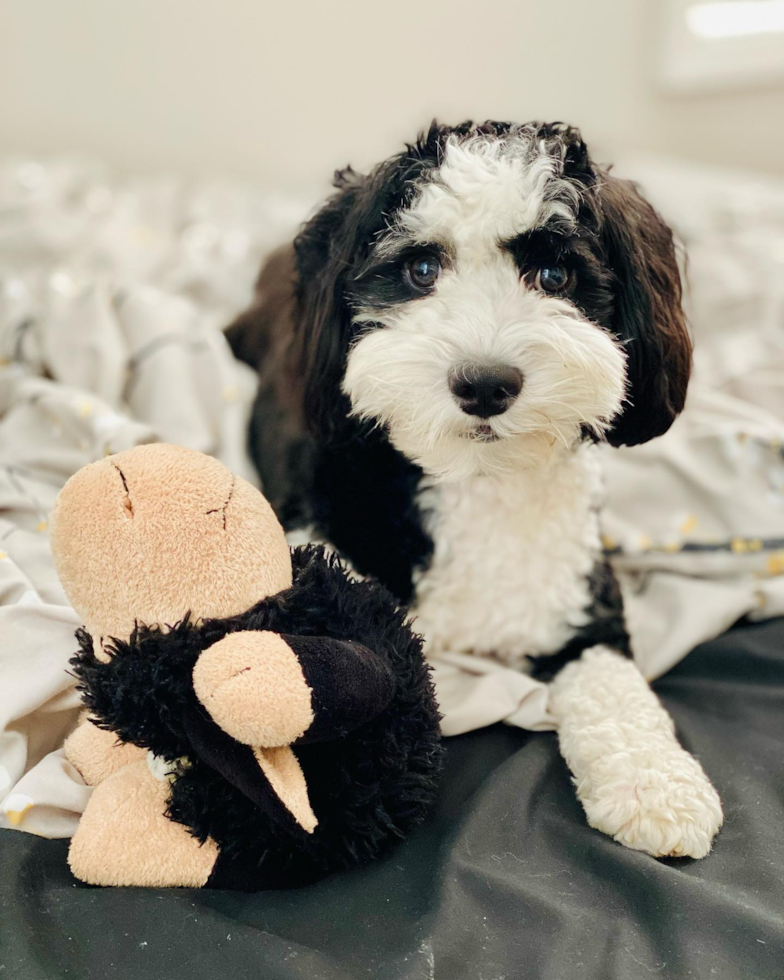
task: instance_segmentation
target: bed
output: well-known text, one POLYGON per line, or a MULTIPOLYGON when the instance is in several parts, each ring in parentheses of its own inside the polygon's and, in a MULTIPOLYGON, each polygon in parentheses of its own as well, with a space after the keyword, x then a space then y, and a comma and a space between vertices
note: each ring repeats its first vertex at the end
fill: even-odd
POLYGON ((543 689, 497 665, 449 657, 434 665, 447 733, 447 768, 438 806, 426 824, 386 860, 301 890, 250 895, 223 892, 93 889, 74 881, 66 866, 67 839, 90 795, 60 751, 80 709, 67 669, 76 622, 54 574, 47 538, 48 513, 60 486, 81 464, 150 439, 182 443, 215 455, 253 479, 244 444, 254 375, 232 358, 220 329, 247 300, 261 256, 290 233, 319 192, 292 200, 253 187, 114 177, 90 160, 12 160, 0 162, 0 980, 212 977, 217 973, 268 980, 409 980, 584 980, 646 977, 778 980, 784 976, 784 351, 784 185, 659 161, 626 162, 690 246, 691 315, 698 347, 695 384, 686 413, 669 435, 640 450, 613 452, 605 535, 625 595, 638 660, 673 715, 684 745, 699 757, 723 798, 727 820, 708 859, 657 861, 619 845, 586 826, 548 723, 543 689))

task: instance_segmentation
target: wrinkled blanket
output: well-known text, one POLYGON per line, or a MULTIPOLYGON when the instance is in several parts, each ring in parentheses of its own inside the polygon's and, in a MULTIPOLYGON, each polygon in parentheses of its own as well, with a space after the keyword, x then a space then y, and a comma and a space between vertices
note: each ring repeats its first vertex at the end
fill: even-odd
MULTIPOLYGON (((181 443, 215 455, 237 472, 255 479, 245 452, 245 427, 254 391, 253 374, 234 360, 219 330, 250 297, 252 279, 264 252, 290 234, 317 194, 293 200, 236 185, 188 185, 172 180, 118 181, 87 161, 12 160, 0 165, 0 824, 47 836, 69 836, 91 792, 62 756, 61 743, 75 723, 79 706, 67 668, 77 620, 58 584, 48 547, 47 522, 58 489, 77 468, 104 455, 153 439, 181 443)), ((701 641, 721 633, 743 615, 762 617, 784 612, 784 201, 784 187, 756 188, 750 181, 659 164, 637 164, 635 171, 686 241, 690 256, 692 318, 698 349, 696 377, 686 412, 667 436, 645 447, 605 453, 608 505, 604 518, 605 545, 621 581, 638 662, 650 678, 662 674, 701 641)), ((544 686, 491 660, 448 654, 433 664, 448 735, 500 721, 534 730, 551 727, 544 686)))

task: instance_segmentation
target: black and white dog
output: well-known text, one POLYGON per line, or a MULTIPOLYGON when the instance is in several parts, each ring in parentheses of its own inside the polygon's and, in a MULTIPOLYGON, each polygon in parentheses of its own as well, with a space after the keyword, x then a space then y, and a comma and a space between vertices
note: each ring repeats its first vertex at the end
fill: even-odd
POLYGON ((601 492, 595 444, 635 445, 664 433, 683 407, 691 363, 691 347, 681 307, 681 286, 671 232, 633 186, 595 167, 577 130, 561 125, 490 123, 449 128, 435 125, 413 145, 364 176, 347 169, 336 176, 337 192, 306 225, 290 248, 275 253, 260 274, 255 304, 228 331, 236 353, 261 372, 250 441, 266 492, 287 528, 307 526, 338 549, 361 574, 376 576, 410 607, 430 649, 485 654, 553 675, 550 704, 559 726, 560 745, 590 823, 625 844, 658 855, 705 856, 722 821, 721 802, 698 762, 676 741, 673 723, 632 663, 617 589, 602 556, 598 520, 601 492))

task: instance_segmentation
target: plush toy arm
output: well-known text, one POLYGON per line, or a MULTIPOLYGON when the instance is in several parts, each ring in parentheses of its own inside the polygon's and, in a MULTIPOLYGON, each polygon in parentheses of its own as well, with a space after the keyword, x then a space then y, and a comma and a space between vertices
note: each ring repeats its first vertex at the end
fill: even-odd
POLYGON ((284 638, 295 653, 311 691, 314 720, 305 733, 298 738, 297 744, 306 744, 340 738, 376 717, 391 703, 395 690, 395 677, 387 661, 361 644, 324 637, 295 636, 289 635, 284 638))
POLYGON ((286 636, 266 631, 243 631, 228 635, 202 653, 193 670, 194 690, 199 700, 219 727, 238 741, 247 745, 271 748, 294 744, 301 744, 341 737, 379 714, 391 701, 394 691, 394 678, 387 662, 362 645, 326 637, 286 636))

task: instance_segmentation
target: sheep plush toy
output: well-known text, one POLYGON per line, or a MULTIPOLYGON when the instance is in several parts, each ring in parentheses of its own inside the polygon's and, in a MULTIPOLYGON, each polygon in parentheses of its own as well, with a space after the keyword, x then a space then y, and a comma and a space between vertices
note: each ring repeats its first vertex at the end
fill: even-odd
POLYGON ((337 560, 310 546, 289 551, 282 530, 265 498, 253 487, 204 454, 168 445, 145 445, 84 467, 62 489, 52 517, 52 546, 60 580, 85 627, 77 632, 80 651, 72 660, 86 707, 86 718, 66 742, 66 756, 94 790, 70 846, 69 863, 76 877, 91 884, 114 885, 261 888, 295 886, 378 855, 421 821, 434 799, 441 760, 438 712, 419 637, 413 634, 392 597, 378 583, 352 580, 337 560))

